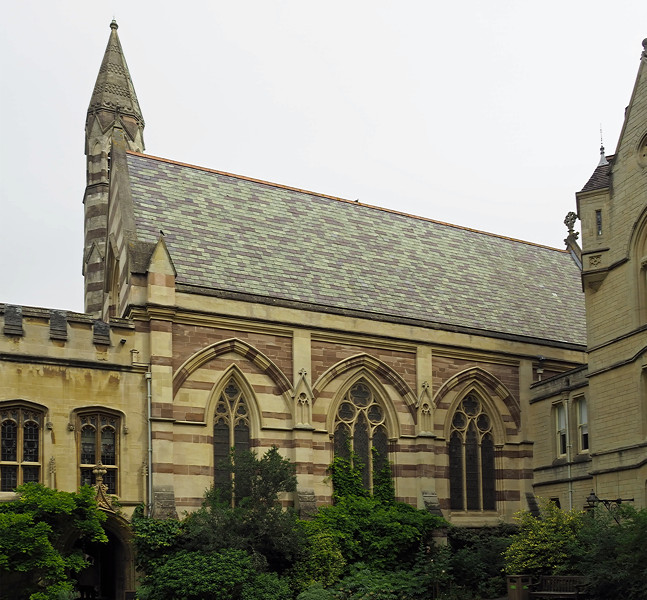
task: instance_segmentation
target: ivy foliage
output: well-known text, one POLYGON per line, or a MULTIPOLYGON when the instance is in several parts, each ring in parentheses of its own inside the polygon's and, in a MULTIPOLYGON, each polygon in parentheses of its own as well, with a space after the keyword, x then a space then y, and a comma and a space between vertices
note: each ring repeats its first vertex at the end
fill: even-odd
POLYGON ((102 524, 106 515, 97 509, 93 488, 86 486, 82 487, 78 493, 60 492, 35 483, 28 483, 17 488, 18 499, 0 504, 0 599, 5 600, 54 600, 70 596, 73 590, 72 574, 77 573, 87 565, 80 550, 66 550, 67 542, 73 539, 92 542, 108 542, 102 524))
POLYGON ((441 518, 424 511, 416 509, 407 504, 396 502, 385 503, 375 498, 349 495, 339 499, 335 505, 321 508, 314 519, 313 526, 328 532, 336 542, 348 564, 361 562, 368 566, 387 570, 412 564, 421 546, 431 545, 431 533, 433 529, 445 525, 445 521, 441 518))
POLYGON ((373 494, 365 489, 362 476, 365 466, 360 457, 347 446, 346 456, 336 455, 328 468, 333 486, 333 502, 335 503, 346 497, 367 497, 372 496, 382 502, 395 502, 395 491, 393 483, 393 477, 389 461, 379 457, 376 448, 371 448, 374 465, 381 465, 373 471, 373 494))

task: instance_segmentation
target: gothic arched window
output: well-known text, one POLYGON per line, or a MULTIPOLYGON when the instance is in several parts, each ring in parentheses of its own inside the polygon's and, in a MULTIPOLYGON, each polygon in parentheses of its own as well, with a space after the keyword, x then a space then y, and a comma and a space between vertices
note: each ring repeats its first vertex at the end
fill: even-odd
POLYGON ((80 446, 79 450, 80 476, 81 485, 95 485, 97 476, 93 472, 99 461, 107 472, 103 476, 103 482, 107 487, 108 494, 117 494, 118 482, 118 439, 120 420, 118 416, 102 412, 91 412, 79 414, 80 446))
POLYGON ((482 403, 477 396, 470 394, 463 399, 453 416, 449 446, 450 490, 450 506, 452 510, 496 510, 495 464, 494 444, 491 419, 484 410, 482 403))
POLYGON ((250 446, 250 432, 248 404, 240 388, 232 377, 221 393, 215 408, 213 441, 214 449, 214 483, 218 487, 228 484, 232 473, 228 467, 230 451, 233 447, 236 451, 247 451, 250 446))
POLYGON ((20 484, 40 481, 41 445, 41 435, 43 416, 41 412, 24 407, 14 406, 0 409, 0 491, 12 491, 20 484))
POLYGON ((372 391, 367 384, 361 381, 351 387, 340 404, 335 418, 334 431, 334 450, 335 456, 340 456, 350 460, 356 461, 353 466, 360 469, 363 483, 365 489, 372 491, 374 475, 382 470, 387 463, 388 455, 388 438, 385 423, 385 412, 378 402, 372 391))

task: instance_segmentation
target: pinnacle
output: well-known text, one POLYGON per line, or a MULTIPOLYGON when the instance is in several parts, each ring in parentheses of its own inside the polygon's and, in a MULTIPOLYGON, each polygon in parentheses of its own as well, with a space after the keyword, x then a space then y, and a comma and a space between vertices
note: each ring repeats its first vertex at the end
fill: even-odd
POLYGON ((90 114, 100 109, 133 117, 143 125, 143 118, 132 81, 117 32, 118 26, 114 18, 110 25, 111 32, 92 95, 88 111, 90 114))

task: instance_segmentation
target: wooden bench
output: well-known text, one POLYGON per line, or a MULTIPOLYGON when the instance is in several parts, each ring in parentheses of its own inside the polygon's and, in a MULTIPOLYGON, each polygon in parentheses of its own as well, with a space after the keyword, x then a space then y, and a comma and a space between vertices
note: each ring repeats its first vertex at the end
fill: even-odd
POLYGON ((560 599, 567 600, 573 598, 583 598, 587 595, 584 590, 586 583, 586 578, 579 576, 541 576, 538 582, 534 583, 531 587, 529 595, 530 599, 542 599, 546 600, 555 599, 560 599))

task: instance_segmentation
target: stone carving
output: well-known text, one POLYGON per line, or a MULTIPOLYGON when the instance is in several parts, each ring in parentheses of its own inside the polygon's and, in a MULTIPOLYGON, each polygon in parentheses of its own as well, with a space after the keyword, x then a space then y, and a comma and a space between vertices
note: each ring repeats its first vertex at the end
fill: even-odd
POLYGON ((98 507, 111 512, 115 512, 112 498, 107 493, 107 486, 103 482, 103 477, 107 471, 100 461, 93 470, 96 482, 94 486, 96 493, 95 497, 98 507))
POLYGON ((177 513, 175 503, 175 497, 173 487, 161 488, 161 487, 153 491, 153 501, 152 516, 158 519, 173 518, 177 519, 177 513))
POLYGON ((297 499, 299 515, 301 519, 309 520, 314 516, 317 510, 315 493, 313 489, 297 489, 297 499))
POLYGON ((574 227, 575 223, 578 218, 576 212, 570 211, 566 216, 564 220, 564 224, 565 224, 568 230, 569 236, 573 236, 576 240, 579 236, 579 233, 574 231, 574 227))
POLYGON ((599 266, 601 263, 601 255, 592 255, 594 256, 590 256, 589 261, 590 266, 599 266))
POLYGON ((299 371, 300 378, 295 388, 293 397, 295 401, 295 423, 297 427, 311 427, 313 394, 307 379, 307 372, 304 368, 299 371))
POLYGON ((425 509, 432 514, 439 516, 443 516, 440 506, 437 493, 434 491, 426 490, 422 490, 422 497, 425 509))

